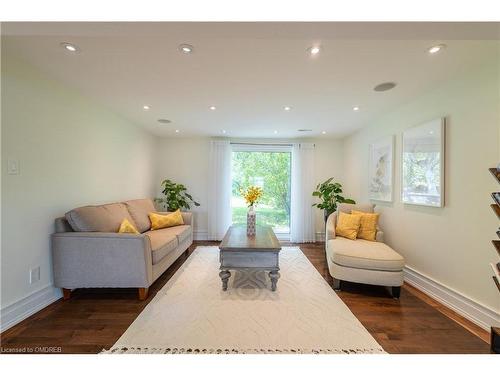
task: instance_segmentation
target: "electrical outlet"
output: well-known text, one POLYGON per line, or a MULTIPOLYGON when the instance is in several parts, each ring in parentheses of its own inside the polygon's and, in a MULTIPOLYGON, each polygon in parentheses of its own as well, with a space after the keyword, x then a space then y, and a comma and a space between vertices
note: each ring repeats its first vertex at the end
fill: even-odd
POLYGON ((37 267, 30 269, 30 284, 32 284, 39 281, 40 279, 40 268, 38 265, 37 267))
POLYGON ((16 175, 20 174, 20 170, 19 161, 16 159, 9 158, 8 161, 8 174, 12 175, 16 175))

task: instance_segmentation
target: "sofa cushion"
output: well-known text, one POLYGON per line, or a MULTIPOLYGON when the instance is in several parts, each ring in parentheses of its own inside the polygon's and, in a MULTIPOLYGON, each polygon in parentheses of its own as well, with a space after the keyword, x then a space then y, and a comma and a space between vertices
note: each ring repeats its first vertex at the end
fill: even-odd
POLYGON ((137 227, 138 231, 142 233, 148 231, 151 227, 151 223, 148 214, 152 212, 156 211, 152 199, 138 199, 124 202, 127 208, 137 227))
POLYGON ((134 223, 126 207, 123 203, 114 203, 95 206, 87 206, 76 208, 66 213, 65 216, 74 231, 81 232, 117 232, 123 220, 126 219, 130 222, 134 223))
POLYGON ((335 263, 342 266, 365 269, 388 271, 401 271, 404 266, 404 258, 390 247, 383 243, 370 241, 359 239, 353 241, 340 237, 328 241, 329 253, 330 259, 335 263))
POLYGON ((338 211, 350 214, 352 210, 360 211, 369 213, 373 213, 374 211, 374 205, 370 203, 352 204, 346 203, 342 203, 338 205, 338 211))
POLYGON ((128 221, 130 220, 124 219, 122 222, 118 231, 118 233, 126 233, 139 234, 138 230, 137 230, 133 224, 128 221))
POLYGON ((376 241, 377 226, 379 215, 378 213, 369 213, 360 211, 352 210, 352 214, 361 216, 360 226, 357 234, 357 238, 363 239, 371 241, 376 241))
POLYGON ((160 214, 152 212, 153 213, 149 213, 149 217, 151 222, 151 230, 155 230, 172 227, 174 226, 183 225, 184 223, 182 215, 179 209, 172 213, 164 214, 160 214))
POLYGON ((151 245, 152 253, 152 260, 153 264, 157 264, 159 262, 167 255, 171 252, 176 249, 179 243, 176 234, 167 230, 171 228, 145 232, 145 235, 149 237, 151 245))
POLYGON ((163 229, 160 230, 163 231, 172 235, 175 235, 177 238, 179 243, 180 243, 185 240, 191 235, 192 231, 192 226, 188 225, 178 225, 180 226, 171 227, 163 229))
POLYGON ((337 236, 341 236, 347 238, 351 240, 355 240, 357 236, 360 226, 361 220, 361 216, 357 215, 347 214, 343 212, 340 212, 338 221, 335 230, 337 236))

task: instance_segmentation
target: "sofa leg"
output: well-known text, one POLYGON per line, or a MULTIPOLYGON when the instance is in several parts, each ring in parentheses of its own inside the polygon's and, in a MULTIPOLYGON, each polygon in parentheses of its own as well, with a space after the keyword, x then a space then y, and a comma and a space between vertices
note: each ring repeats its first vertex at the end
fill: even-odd
POLYGON ((336 290, 341 290, 341 280, 333 278, 333 289, 336 290))
POLYGON ((150 288, 138 288, 138 299, 142 301, 147 299, 148 295, 148 289, 150 288))
POLYGON ((71 289, 62 288, 63 296, 63 300, 67 300, 70 299, 71 295, 71 289))
POLYGON ((398 299, 400 298, 401 287, 400 286, 396 287, 394 285, 391 289, 391 293, 393 298, 398 299))

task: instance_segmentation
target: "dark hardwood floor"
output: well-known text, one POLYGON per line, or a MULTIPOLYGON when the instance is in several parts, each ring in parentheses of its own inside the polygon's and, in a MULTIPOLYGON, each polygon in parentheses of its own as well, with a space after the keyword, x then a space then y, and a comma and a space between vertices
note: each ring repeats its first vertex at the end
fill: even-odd
MULTIPOLYGON (((31 352, 96 353, 111 347, 186 259, 186 256, 182 256, 151 286, 149 297, 144 301, 137 300, 137 289, 82 289, 74 291, 70 300, 66 301, 60 300, 3 333, 0 337, 0 345, 3 353, 15 351, 26 351, 29 347, 31 352)), ((390 353, 489 353, 489 345, 471 332, 466 323, 459 325, 460 320, 447 317, 444 310, 440 309, 428 299, 419 297, 419 292, 408 286, 403 286, 399 300, 392 299, 383 287, 344 283, 342 291, 337 294, 386 351, 390 353)), ((328 271, 324 251, 324 244, 297 244, 316 268, 330 285, 332 281, 328 271)), ((197 246, 218 244, 216 242, 196 241, 189 250, 190 255, 197 246)))

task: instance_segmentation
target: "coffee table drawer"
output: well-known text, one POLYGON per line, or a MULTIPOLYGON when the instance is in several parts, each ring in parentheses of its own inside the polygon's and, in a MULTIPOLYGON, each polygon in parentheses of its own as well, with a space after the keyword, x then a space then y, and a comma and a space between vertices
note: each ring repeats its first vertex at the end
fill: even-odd
POLYGON ((270 252, 269 253, 263 252, 247 252, 249 251, 241 252, 228 251, 224 252, 221 252, 221 267, 225 267, 230 268, 230 267, 239 268, 247 268, 278 267, 278 254, 270 252))

